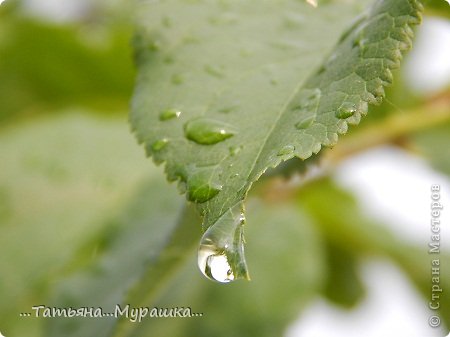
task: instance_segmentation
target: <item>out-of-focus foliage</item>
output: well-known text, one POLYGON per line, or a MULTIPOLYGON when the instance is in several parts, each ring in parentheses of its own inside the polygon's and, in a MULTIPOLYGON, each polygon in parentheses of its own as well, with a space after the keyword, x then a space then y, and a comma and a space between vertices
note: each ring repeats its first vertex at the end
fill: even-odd
MULTIPOLYGON (((43 302, 67 263, 73 260, 74 252, 89 238, 104 227, 115 224, 106 220, 114 218, 117 214, 114 208, 124 203, 142 178, 151 170, 146 163, 141 150, 135 146, 133 137, 129 134, 125 118, 108 119, 73 112, 53 119, 47 118, 2 130, 0 134, 0 245, 1 249, 0 270, 0 325, 4 334, 7 330, 12 335, 38 336, 39 330, 34 326, 43 322, 38 319, 19 318, 19 312, 29 312, 32 306, 43 302)), ((91 249, 84 257, 90 260, 95 258, 95 250, 91 249)), ((96 239, 95 246, 102 244, 96 239)))
POLYGON ((132 54, 128 46, 131 33, 131 27, 118 20, 112 22, 101 17, 94 17, 81 23, 71 23, 62 26, 18 15, 0 8, 0 123, 4 124, 16 118, 23 118, 44 113, 61 113, 61 108, 69 106, 85 107, 105 113, 126 111, 131 94, 134 72, 132 64, 132 54))
POLYGON ((414 138, 414 143, 419 152, 425 156, 435 168, 450 176, 450 146, 446 146, 450 143, 450 122, 447 123, 417 134, 414 138))
MULTIPOLYGON (((184 199, 165 180, 161 169, 152 167, 129 132, 125 112, 131 93, 134 73, 130 45, 132 31, 128 5, 120 1, 98 0, 89 2, 89 9, 80 19, 64 23, 47 21, 26 15, 17 1, 7 0, 0 7, 0 330, 4 336, 52 337, 69 336, 111 336, 115 321, 107 319, 65 319, 23 318, 18 313, 31 311, 31 306, 41 304, 59 306, 102 306, 106 311, 119 303, 164 307, 190 307, 204 316, 187 319, 147 319, 141 323, 129 324, 122 322, 116 336, 281 336, 288 325, 316 298, 321 297, 347 309, 357 308, 366 293, 360 268, 368 259, 379 258, 395 263, 423 295, 425 308, 430 294, 430 259, 425 248, 409 244, 366 215, 352 194, 339 188, 331 178, 333 166, 320 178, 296 187, 286 181, 279 190, 271 187, 273 175, 257 184, 247 205, 246 246, 252 281, 226 285, 215 284, 202 277, 196 266, 195 247, 200 237, 199 219, 189 213, 182 213, 184 199)), ((450 176, 449 123, 445 116, 430 123, 435 98, 411 93, 400 72, 395 74, 396 84, 387 91, 388 102, 372 111, 359 127, 362 132, 351 132, 332 151, 323 151, 325 161, 332 153, 353 154, 346 147, 352 142, 357 152, 386 141, 423 157, 438 171, 450 176), (391 121, 398 117, 402 128, 391 134, 389 128, 399 126, 391 121), (379 138, 362 139, 365 133, 379 138)), ((444 0, 432 0, 426 8, 427 14, 449 17, 449 7, 444 0)), ((450 289, 448 251, 441 254, 442 289, 450 289)), ((447 290, 442 297, 442 318, 449 327, 450 301, 447 290)), ((345 158, 334 157, 336 165, 345 158)), ((442 89, 444 98, 449 90, 442 89)))

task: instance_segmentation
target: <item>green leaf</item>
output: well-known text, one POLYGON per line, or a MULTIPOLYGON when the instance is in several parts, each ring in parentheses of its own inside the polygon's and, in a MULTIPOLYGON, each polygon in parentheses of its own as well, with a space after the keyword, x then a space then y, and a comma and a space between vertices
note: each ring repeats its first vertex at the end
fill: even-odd
MULTIPOLYGON (((126 200, 142 177, 155 174, 161 179, 156 170, 150 167, 128 131, 124 119, 109 119, 80 114, 67 114, 56 118, 47 118, 9 127, 0 133, 0 246, 1 250, 0 269, 0 331, 6 335, 37 336, 44 320, 20 317, 18 313, 30 311, 31 306, 46 302, 49 291, 63 268, 73 257, 80 244, 109 224, 105 220, 116 214, 115 208, 126 200)), ((92 248, 83 259, 92 259, 92 248)))
POLYGON ((242 202, 251 186, 266 170, 294 157, 306 159, 323 147, 335 145, 339 134, 346 133, 348 124, 357 124, 367 111, 368 103, 378 104, 384 95, 383 87, 392 82, 391 70, 398 67, 404 51, 411 47, 412 27, 420 22, 421 3, 414 0, 390 0, 378 1, 366 11, 362 9, 366 4, 359 1, 323 3, 316 9, 298 0, 248 2, 228 1, 191 1, 173 0, 146 3, 139 8, 141 26, 135 39, 136 57, 139 73, 130 121, 139 141, 145 143, 147 151, 157 163, 165 162, 169 180, 179 180, 189 199, 198 203, 204 218, 204 230, 217 222, 242 202), (169 109, 177 111, 172 118, 165 118, 169 109))
POLYGON ((58 25, 31 20, 10 12, 10 15, 0 15, 0 31, 8 33, 0 35, 0 98, 1 105, 0 118, 2 124, 21 117, 45 113, 63 113, 62 108, 69 106, 83 106, 103 111, 120 113, 127 109, 129 97, 133 86, 133 68, 127 41, 131 36, 130 27, 119 23, 113 19, 109 20, 107 25, 96 24, 92 22, 76 25, 58 25))

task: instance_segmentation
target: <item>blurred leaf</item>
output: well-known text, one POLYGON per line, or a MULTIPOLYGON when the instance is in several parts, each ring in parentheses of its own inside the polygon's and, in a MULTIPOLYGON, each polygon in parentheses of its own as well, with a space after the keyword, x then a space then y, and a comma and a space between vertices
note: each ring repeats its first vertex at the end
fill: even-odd
POLYGON ((46 119, 4 129, 0 136, 0 245, 2 252, 0 263, 0 331, 6 335, 36 336, 40 333, 36 326, 43 322, 38 319, 19 318, 19 312, 28 312, 31 306, 45 301, 49 288, 64 264, 72 258, 75 250, 85 238, 97 232, 104 224, 104 220, 115 213, 114 208, 125 200, 145 173, 153 171, 130 135, 124 120, 116 119, 94 118, 71 113, 55 119, 46 119))
MULTIPOLYGON (((142 184, 140 192, 134 197, 129 206, 120 217, 115 219, 114 233, 105 232, 108 242, 102 251, 97 253, 96 259, 86 268, 79 270, 74 270, 72 275, 59 286, 54 298, 52 305, 59 307, 102 307, 105 312, 114 312, 117 303, 123 306, 129 287, 142 278, 145 268, 150 268, 162 258, 165 247, 173 232, 180 229, 176 224, 179 210, 183 203, 175 190, 164 185, 163 179, 153 179, 142 184)), ((70 318, 55 319, 49 322, 46 336, 109 336, 115 323, 115 318, 106 317, 102 319, 70 318)), ((189 247, 193 242, 197 243, 198 236, 193 228, 192 217, 182 218, 180 222, 181 227, 188 226, 191 230, 183 232, 189 234, 191 238, 185 236, 185 242, 187 246, 180 245, 177 251, 171 252, 179 257, 189 253, 189 247)), ((149 291, 158 286, 164 288, 164 273, 172 271, 170 264, 158 264, 161 278, 154 278, 148 286, 149 291)))
POLYGON ((426 6, 426 14, 429 15, 440 16, 448 18, 450 18, 450 5, 447 0, 428 0, 425 2, 426 6))
POLYGON ((432 166, 450 176, 450 147, 446 145, 450 144, 450 123, 447 122, 434 128, 421 132, 414 136, 412 140, 414 145, 425 158, 429 160, 432 166))
POLYGON ((328 267, 328 275, 324 289, 324 294, 328 299, 337 304, 349 308, 356 306, 361 300, 365 294, 365 289, 359 274, 359 262, 357 255, 352 254, 333 244, 328 243, 326 247, 328 267))
MULTIPOLYGON (((185 261, 197 247, 199 234, 196 230, 197 224, 201 221, 192 205, 189 205, 181 214, 177 225, 166 239, 164 244, 145 265, 145 272, 140 275, 137 282, 131 287, 129 292, 122 302, 124 304, 130 304, 134 307, 144 307, 149 303, 154 302, 155 298, 159 291, 164 290, 174 274, 179 271, 185 261)), ((121 336, 128 335, 133 329, 135 324, 128 319, 122 317, 117 326, 114 335, 121 336)))
POLYGON ((59 25, 40 22, 10 14, 2 16, 0 21, 0 60, 0 122, 4 123, 15 118, 28 116, 36 113, 61 112, 59 108, 69 106, 82 106, 105 111, 123 112, 126 108, 130 97, 134 74, 129 46, 130 27, 122 24, 94 22, 81 24, 59 25))

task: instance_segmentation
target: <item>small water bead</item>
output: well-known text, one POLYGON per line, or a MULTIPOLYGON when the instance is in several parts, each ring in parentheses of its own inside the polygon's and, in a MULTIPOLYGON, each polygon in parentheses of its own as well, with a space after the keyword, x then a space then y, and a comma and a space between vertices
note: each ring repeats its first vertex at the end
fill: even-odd
POLYGON ((218 109, 218 112, 223 113, 228 113, 232 112, 232 111, 237 109, 238 106, 236 105, 231 105, 233 106, 228 106, 218 109))
POLYGON ((159 140, 158 140, 154 142, 151 146, 152 150, 155 151, 159 151, 163 149, 169 142, 170 141, 166 138, 164 138, 159 140))
POLYGON ((162 121, 166 121, 174 118, 178 118, 181 114, 181 111, 180 111, 176 109, 169 109, 162 111, 159 116, 159 120, 162 121))
POLYGON ((314 123, 316 118, 315 115, 308 115, 310 116, 306 116, 294 125, 298 129, 305 129, 309 127, 314 123))
POLYGON ((195 173, 189 176, 187 180, 187 196, 188 200, 199 203, 203 203, 209 200, 215 196, 221 191, 223 187, 221 184, 210 181, 211 180, 211 176, 209 172, 198 172, 200 173, 195 173))
POLYGON ((346 102, 344 102, 337 110, 335 114, 336 117, 340 119, 345 119, 350 117, 354 115, 354 114, 357 110, 356 105, 352 103, 346 102))
POLYGON ((320 89, 316 88, 317 89, 304 89, 300 94, 298 98, 297 96, 295 100, 297 103, 291 108, 293 111, 298 110, 299 112, 306 113, 304 112, 309 113, 315 112, 317 108, 320 101, 321 93, 320 89))
POLYGON ((363 52, 366 47, 368 42, 369 41, 361 36, 358 36, 358 37, 354 39, 352 46, 355 48, 358 47, 363 52))
POLYGON ((230 155, 233 156, 237 155, 242 149, 244 147, 240 146, 231 146, 229 149, 230 155))
POLYGON ((277 156, 282 156, 291 154, 295 151, 295 147, 292 145, 289 145, 285 146, 281 149, 278 151, 277 156))
POLYGON ((199 144, 206 145, 216 144, 229 138, 236 134, 237 132, 234 127, 228 124, 218 120, 201 117, 192 120, 186 123, 184 127, 184 130, 186 138, 195 142, 199 144))
POLYGON ((247 267, 244 254, 244 248, 243 227, 245 220, 242 211, 242 204, 240 203, 234 207, 225 212, 213 225, 209 227, 202 237, 198 251, 198 265, 203 274, 208 278, 214 281, 225 283, 233 281, 237 279, 249 279, 247 267))

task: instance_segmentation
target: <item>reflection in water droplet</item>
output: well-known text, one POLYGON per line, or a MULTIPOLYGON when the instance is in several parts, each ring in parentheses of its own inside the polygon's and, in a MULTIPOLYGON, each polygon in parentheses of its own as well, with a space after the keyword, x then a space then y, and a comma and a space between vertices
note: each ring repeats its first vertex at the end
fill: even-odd
POLYGON ((354 114, 357 110, 355 104, 347 102, 344 102, 338 109, 335 114, 337 118, 341 119, 345 119, 354 115, 354 114))
POLYGON ((216 223, 209 227, 202 237, 198 251, 198 265, 203 274, 210 279, 216 281, 224 283, 230 282, 239 279, 249 279, 249 276, 244 254, 244 245, 243 228, 245 221, 242 208, 242 203, 240 203, 227 211, 220 217, 216 223))
POLYGON ((278 151, 277 155, 280 156, 286 155, 290 154, 294 152, 295 148, 293 145, 288 145, 286 146, 285 146, 281 149, 278 151))
POLYGON ((176 109, 169 109, 162 111, 159 116, 159 120, 162 121, 166 121, 174 118, 178 118, 181 114, 181 111, 180 111, 176 109))
POLYGON ((295 125, 297 129, 305 129, 309 127, 313 124, 315 120, 315 116, 313 115, 308 115, 310 116, 306 116, 302 119, 295 125))
POLYGON ((165 138, 158 140, 153 143, 151 147, 153 151, 158 151, 162 150, 168 143, 170 141, 166 138, 165 138))
POLYGON ((228 138, 232 137, 236 132, 233 126, 217 120, 200 117, 192 120, 186 123, 184 127, 185 135, 188 139, 193 141, 199 144, 205 145, 209 145, 217 143, 223 141, 228 138))
POLYGON ((222 185, 218 183, 213 181, 213 176, 214 172, 209 169, 200 169, 189 174, 188 173, 187 184, 187 196, 189 200, 194 202, 201 203, 205 202, 209 200, 218 194, 222 189, 222 185))

